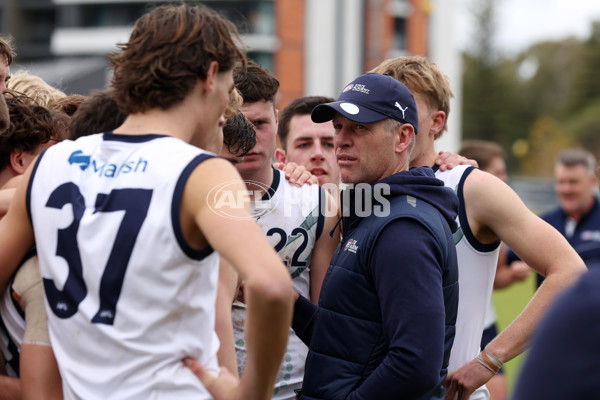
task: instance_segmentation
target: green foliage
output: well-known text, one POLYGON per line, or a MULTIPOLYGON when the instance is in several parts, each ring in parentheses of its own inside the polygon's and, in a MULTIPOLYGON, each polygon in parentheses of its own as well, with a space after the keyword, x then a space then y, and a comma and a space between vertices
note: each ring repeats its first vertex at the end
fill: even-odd
POLYGON ((577 143, 580 143, 597 155, 600 154, 600 95, 595 98, 592 98, 589 103, 574 113, 572 117, 568 118, 565 124, 565 130, 568 135, 572 136, 577 143))
MULTIPOLYGON (((494 141, 500 144, 504 149, 510 149, 514 140, 520 137, 527 137, 528 125, 522 121, 532 120, 531 109, 525 105, 527 98, 520 89, 520 83, 516 78, 516 66, 509 60, 498 59, 493 66, 487 66, 479 62, 478 58, 466 54, 463 58, 464 71, 463 82, 463 136, 464 140, 473 139, 481 139, 494 141)), ((507 166, 515 165, 510 151, 508 151, 507 166)))
POLYGON ((573 82, 573 90, 570 97, 569 112, 576 112, 590 102, 600 98, 600 79, 598 79, 598 72, 600 69, 600 21, 593 24, 592 34, 588 40, 583 44, 576 76, 573 82))
POLYGON ((551 175, 554 157, 561 150, 569 146, 581 145, 598 152, 600 148, 600 82, 598 75, 600 68, 600 22, 593 23, 591 36, 585 42, 572 38, 535 44, 520 54, 509 56, 499 54, 492 47, 494 32, 485 22, 493 17, 494 0, 485 0, 479 6, 486 10, 479 9, 475 11, 480 33, 477 37, 477 44, 467 53, 463 54, 463 139, 493 140, 505 148, 508 155, 507 166, 510 173, 551 175))

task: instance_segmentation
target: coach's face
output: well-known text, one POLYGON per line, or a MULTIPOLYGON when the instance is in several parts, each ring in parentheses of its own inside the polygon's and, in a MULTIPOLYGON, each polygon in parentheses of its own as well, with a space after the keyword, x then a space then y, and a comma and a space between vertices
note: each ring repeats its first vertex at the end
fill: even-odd
POLYGON ((388 120, 383 120, 371 123, 357 123, 337 113, 332 121, 335 132, 334 145, 342 182, 347 183, 374 183, 399 171, 397 148, 398 148, 399 136, 394 130, 388 128, 388 120))

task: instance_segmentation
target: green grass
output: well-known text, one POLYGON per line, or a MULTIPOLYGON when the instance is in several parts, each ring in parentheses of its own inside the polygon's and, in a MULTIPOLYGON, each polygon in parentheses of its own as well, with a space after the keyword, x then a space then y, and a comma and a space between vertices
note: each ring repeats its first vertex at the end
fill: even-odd
MULTIPOLYGON (((532 273, 525 281, 516 283, 505 289, 496 290, 492 293, 498 318, 499 329, 503 329, 521 312, 532 296, 534 292, 535 283, 534 282, 536 273, 532 273)), ((506 363, 504 368, 507 379, 509 397, 512 393, 512 390, 516 381, 521 364, 524 361, 525 353, 506 363)))

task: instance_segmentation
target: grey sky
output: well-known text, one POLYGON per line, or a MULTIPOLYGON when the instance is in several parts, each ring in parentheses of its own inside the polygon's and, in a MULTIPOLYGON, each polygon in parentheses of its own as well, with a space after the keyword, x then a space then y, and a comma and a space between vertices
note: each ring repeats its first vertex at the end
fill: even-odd
MULTIPOLYGON (((591 21, 600 20, 600 0, 497 0, 497 48, 502 51, 513 53, 526 49, 531 44, 545 40, 561 39, 570 36, 575 36, 579 38, 586 38, 590 33, 591 21)), ((456 39, 460 49, 468 48, 474 39, 475 32, 469 7, 481 0, 455 0, 457 5, 455 13, 456 21, 455 25, 456 39)))

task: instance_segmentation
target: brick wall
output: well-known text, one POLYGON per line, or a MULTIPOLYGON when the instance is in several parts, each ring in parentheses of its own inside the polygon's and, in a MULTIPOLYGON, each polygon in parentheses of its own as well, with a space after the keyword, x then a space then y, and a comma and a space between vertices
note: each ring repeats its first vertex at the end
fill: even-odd
POLYGON ((275 15, 277 23, 276 34, 279 41, 279 46, 274 55, 275 74, 280 82, 280 87, 278 103, 279 110, 296 98, 303 96, 304 80, 304 41, 305 19, 305 9, 304 0, 279 0, 275 2, 275 15))

